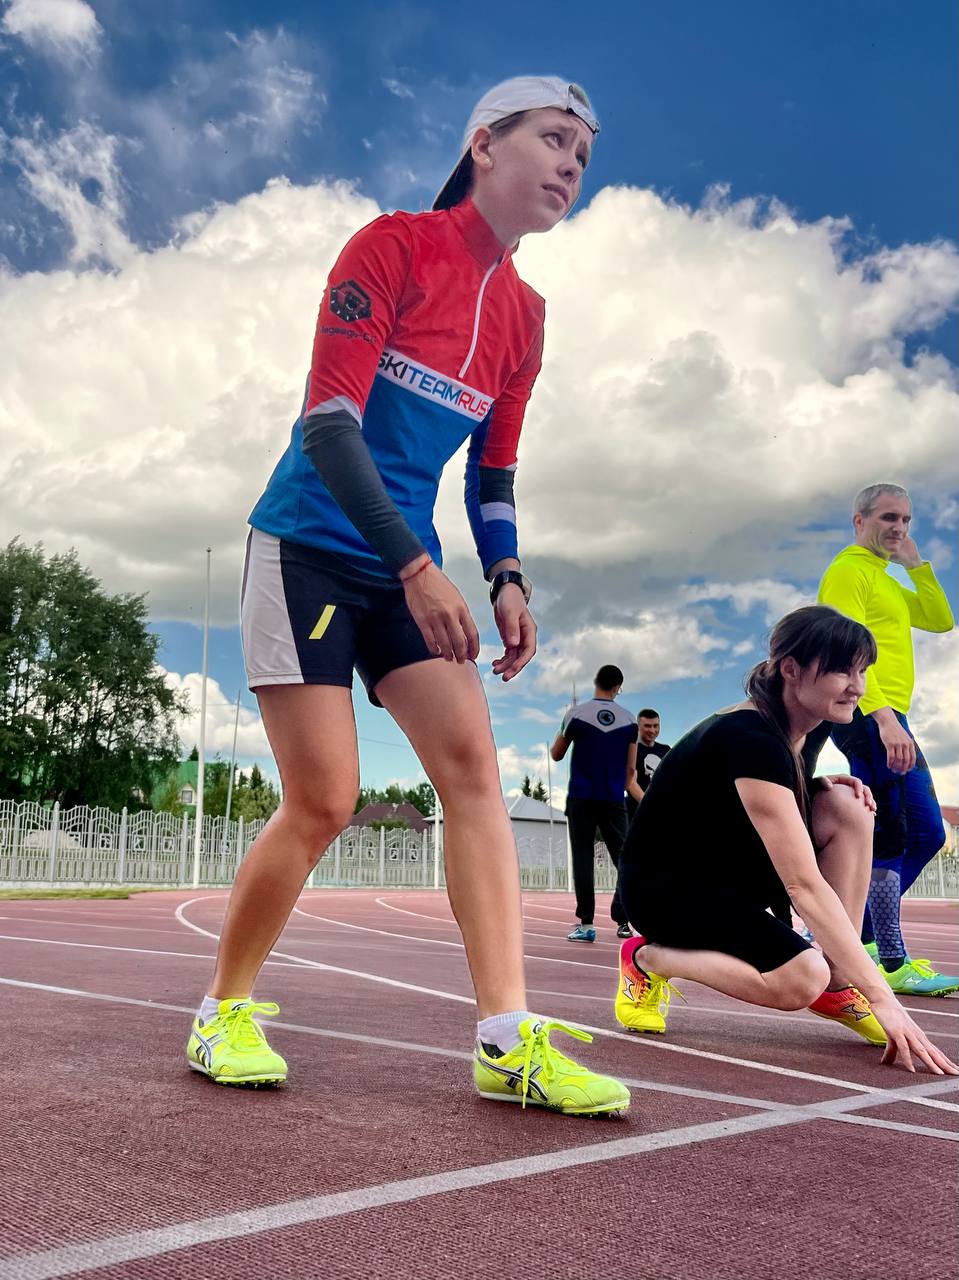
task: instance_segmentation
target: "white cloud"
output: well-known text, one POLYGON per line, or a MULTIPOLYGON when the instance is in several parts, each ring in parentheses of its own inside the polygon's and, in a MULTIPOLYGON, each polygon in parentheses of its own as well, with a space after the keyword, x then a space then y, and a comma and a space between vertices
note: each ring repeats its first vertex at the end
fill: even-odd
POLYGON ((0 130, 0 152, 5 148, 21 172, 23 182, 37 202, 61 220, 70 232, 73 241, 69 254, 70 264, 80 266, 92 261, 120 267, 134 256, 134 248, 124 230, 125 209, 123 187, 117 156, 120 140, 85 121, 51 138, 40 124, 35 127, 33 136, 6 137, 0 130))
POLYGON ((582 627, 551 638, 541 645, 536 658, 535 681, 537 689, 550 693, 569 692, 575 683, 581 697, 585 688, 591 688, 594 672, 605 663, 614 663, 624 671, 627 692, 666 681, 706 676, 716 669, 716 656, 729 648, 729 642, 723 637, 706 632, 692 613, 664 608, 641 610, 627 622, 616 625, 599 623, 582 627))
POLYGON ((959 804, 959 629, 946 634, 916 633, 916 683, 909 723, 930 766, 940 801, 946 804, 959 804))
POLYGON ((416 98, 413 90, 407 85, 394 78, 383 78, 382 83, 389 93, 398 98, 410 100, 416 98))
MULTIPOLYGON (((207 677, 206 760, 212 760, 218 755, 222 760, 230 761, 233 742, 234 721, 236 715, 235 704, 214 678, 207 677)), ((165 683, 176 692, 187 694, 190 706, 188 714, 180 719, 177 726, 183 754, 187 753, 200 742, 200 711, 202 695, 202 674, 197 672, 182 674, 164 671, 165 683)), ((268 762, 272 760, 272 754, 259 713, 241 705, 237 727, 236 754, 238 758, 251 758, 268 762)))
POLYGON ((689 602, 719 601, 728 600, 738 615, 746 615, 759 605, 763 606, 763 619, 768 624, 773 624, 786 614, 805 604, 815 603, 815 597, 810 597, 788 582, 771 579, 734 583, 712 582, 692 585, 682 590, 681 594, 689 602))
MULTIPOLYGON (((845 224, 830 220, 802 224, 780 206, 714 198, 698 211, 667 202, 651 191, 603 189, 583 212, 545 237, 529 237, 517 256, 517 267, 547 299, 547 341, 543 373, 530 405, 516 480, 524 552, 586 565, 643 560, 664 575, 722 577, 780 577, 786 564, 816 577, 849 526, 806 539, 802 526, 847 510, 852 493, 877 474, 891 474, 922 496, 948 493, 959 484, 959 453, 952 446, 958 402, 955 370, 944 358, 925 353, 908 365, 903 358, 903 338, 946 314, 959 297, 959 252, 944 242, 882 250, 863 259, 850 258, 843 241, 845 224)), ((444 493, 444 517, 459 500, 453 481, 444 493)))
MULTIPOLYGON (((839 223, 800 224, 782 209, 715 201, 700 211, 669 204, 649 191, 605 190, 572 222, 521 247, 516 266, 547 296, 547 360, 528 414, 517 481, 521 542, 527 566, 551 566, 549 617, 526 691, 565 696, 574 677, 582 688, 602 661, 618 661, 633 685, 705 676, 743 656, 744 634, 714 625, 708 605, 727 601, 739 617, 760 609, 765 622, 790 608, 846 539, 849 496, 880 473, 912 487, 918 512, 954 519, 959 457, 952 444, 958 400, 954 370, 939 356, 904 363, 901 346, 913 326, 941 316, 959 289, 956 251, 942 244, 904 246, 856 262, 843 251, 839 223), (627 584, 626 605, 609 591, 620 580, 627 584)), ((345 184, 296 187, 280 179, 242 200, 184 218, 176 242, 150 252, 128 250, 114 138, 85 125, 56 140, 28 139, 22 162, 74 230, 77 261, 101 238, 118 270, 0 276, 0 318, 7 346, 0 374, 1 540, 17 534, 55 550, 71 545, 112 590, 148 590, 154 618, 199 618, 204 546, 214 546, 214 620, 235 622, 246 516, 286 443, 307 370, 314 318, 329 266, 347 237, 380 210, 345 184), (104 237, 90 210, 69 202, 77 193, 102 211, 104 237), (57 377, 49 376, 51 344, 56 348, 57 377)), ((449 555, 475 561, 463 511, 461 459, 444 480, 437 520, 449 555)), ((944 753, 959 757, 931 703, 921 712, 944 753)), ((930 655, 928 673, 938 678, 944 659, 930 655)))
MULTIPOLYGON (((522 749, 513 744, 497 747, 497 755, 501 779, 504 790, 519 786, 525 776, 530 776, 533 781, 540 779, 545 784, 547 780, 547 761, 545 744, 541 748, 522 749)), ((555 777, 561 767, 565 773, 565 768, 550 761, 550 769, 555 777)))
POLYGON ((93 8, 82 0, 10 0, 0 23, 0 29, 7 34, 20 37, 26 44, 64 59, 72 60, 78 55, 91 56, 96 50, 103 32, 93 8))

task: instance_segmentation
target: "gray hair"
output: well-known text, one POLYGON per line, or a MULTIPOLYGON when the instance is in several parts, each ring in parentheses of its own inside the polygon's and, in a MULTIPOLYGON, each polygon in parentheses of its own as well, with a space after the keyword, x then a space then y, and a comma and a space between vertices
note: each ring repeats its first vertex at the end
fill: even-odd
POLYGON ((869 516, 874 509, 880 497, 885 494, 905 498, 910 501, 908 490, 898 485, 890 483, 876 483, 862 488, 854 499, 853 515, 869 516))

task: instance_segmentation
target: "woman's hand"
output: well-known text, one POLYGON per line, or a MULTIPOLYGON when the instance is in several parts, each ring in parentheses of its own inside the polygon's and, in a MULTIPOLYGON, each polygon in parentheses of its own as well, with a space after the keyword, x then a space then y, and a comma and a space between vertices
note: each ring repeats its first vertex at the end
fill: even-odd
POLYGON ((857 798, 862 800, 866 808, 872 813, 876 813, 876 804, 871 789, 858 778, 851 775, 821 775, 817 780, 821 785, 823 790, 832 790, 835 785, 845 785, 850 787, 857 798))
POLYGON ((492 663, 493 672, 507 682, 520 672, 536 652, 537 629, 520 586, 508 582, 497 594, 494 609, 494 618, 505 647, 503 656, 492 663))
POLYGON ((894 1065, 898 1059, 907 1071, 916 1072, 915 1057, 933 1075, 959 1075, 959 1068, 930 1041, 925 1033, 891 994, 887 1001, 884 997, 879 1004, 871 1002, 872 1012, 887 1034, 887 1045, 882 1057, 883 1065, 894 1065))
POLYGON ((463 597, 451 581, 432 561, 420 559, 403 568, 400 576, 408 607, 430 651, 445 660, 458 662, 475 661, 480 651, 479 633, 463 597))

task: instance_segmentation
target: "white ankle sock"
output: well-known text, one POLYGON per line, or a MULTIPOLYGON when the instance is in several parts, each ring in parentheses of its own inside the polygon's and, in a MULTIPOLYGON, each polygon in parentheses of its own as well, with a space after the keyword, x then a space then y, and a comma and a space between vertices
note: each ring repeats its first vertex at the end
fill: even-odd
POLYGON ((477 1034, 479 1039, 486 1044, 493 1044, 503 1052, 509 1052, 520 1043, 519 1025, 525 1020, 534 1016, 527 1009, 495 1015, 477 1022, 477 1034))
POLYGON ((207 994, 205 995, 197 1012, 197 1016, 202 1026, 205 1025, 218 1014, 220 1000, 207 994))
MULTIPOLYGON (((211 996, 207 993, 204 997, 198 1010, 197 1015, 203 1026, 218 1014, 221 998, 211 996)), ((236 999, 252 999, 252 997, 236 997, 236 999)))

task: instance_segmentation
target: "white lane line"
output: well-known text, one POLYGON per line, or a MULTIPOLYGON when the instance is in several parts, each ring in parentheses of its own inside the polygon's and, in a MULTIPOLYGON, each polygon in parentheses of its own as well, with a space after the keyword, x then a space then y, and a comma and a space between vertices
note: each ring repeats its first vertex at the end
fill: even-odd
MULTIPOLYGON (((294 913, 314 920, 352 930, 370 933, 411 942, 420 942, 465 950, 463 943, 423 937, 419 935, 405 935, 368 926, 354 924, 315 914, 294 906, 294 913)), ((718 1007, 688 1005, 683 1007, 682 1013, 693 1011, 703 1013, 713 1013, 743 1018, 754 1018, 781 1021, 792 1021, 795 1015, 783 1014, 770 1014, 718 1007)), ((611 997, 565 992, 546 991, 529 988, 530 994, 542 994, 573 999, 602 1000, 608 1003, 611 997)), ((548 958, 525 955, 523 959, 546 959, 548 958)), ((942 1011, 921 1009, 920 1012, 940 1013, 942 1011)), ((584 967, 602 968, 606 971, 606 966, 588 965, 584 967)), ((582 963, 558 960, 557 963, 582 963)), ((379 899, 375 899, 383 905, 390 905, 379 899)), ((957 1038, 947 1035, 940 1038, 957 1038)), ((811 1017, 805 1020, 811 1025, 811 1017)), ((608 972, 613 973, 613 969, 609 968, 608 972)))
POLYGON ((56 939, 25 937, 17 935, 0 935, 0 940, 12 940, 49 946, 61 946, 77 948, 103 950, 119 952, 192 958, 213 959, 213 955, 200 953, 188 953, 102 944, 68 941, 56 939))
MULTIPOLYGON (((806 1011, 798 1011, 791 1013, 764 1013, 757 1011, 741 1010, 725 1006, 692 1004, 688 999, 686 1003, 671 1006, 670 1019, 679 1018, 681 1022, 689 1014, 714 1015, 723 1018, 731 1017, 765 1021, 792 1022, 800 1018, 806 1031, 815 1031, 829 1034, 832 1029, 822 1018, 812 1022, 813 1015, 806 1016, 806 1011)), ((612 997, 574 992, 527 988, 529 994, 550 996, 572 1000, 594 1001, 610 1005, 612 997)), ((936 1039, 959 1039, 959 1034, 935 1031, 936 1039)), ((928 1011, 918 1010, 922 1014, 928 1011)))
POLYGON ((937 1016, 955 1018, 959 1017, 959 1012, 953 1012, 941 1009, 928 1007, 934 999, 938 1003, 942 1002, 946 998, 940 997, 940 998, 931 998, 918 1005, 907 1005, 900 1001, 904 1008, 911 1012, 915 1012, 937 1016))
MULTIPOLYGON (((716 1053, 635 1035, 631 1035, 577 1021, 576 1025, 596 1035, 642 1045, 646 1048, 700 1058, 772 1074, 873 1094, 882 1094, 887 1091, 880 1086, 872 1086, 741 1058, 716 1053)), ((371 981, 395 986, 440 998, 475 1005, 475 1000, 443 991, 404 983, 365 972, 330 966, 285 953, 275 951, 270 953, 286 959, 298 960, 305 965, 371 981)), ((187 907, 205 899, 201 897, 182 903, 176 910, 175 915, 185 926, 211 937, 217 936, 188 921, 183 913, 187 907)))
MULTIPOLYGON (((463 943, 425 937, 418 935, 405 935, 368 926, 349 923, 308 912, 294 906, 293 911, 297 914, 325 923, 348 929, 400 939, 410 942, 427 943, 456 948, 465 952, 465 947, 463 943)), ((600 969, 604 972, 611 973, 615 972, 611 966, 590 964, 582 962, 524 954, 525 960, 540 960, 553 963, 600 969)))
POLYGON ((926 1137, 931 1137, 954 1142, 959 1141, 959 1131, 934 1129, 929 1127, 909 1124, 905 1122, 888 1121, 875 1117, 846 1115, 833 1117, 833 1120, 844 1123, 876 1128, 876 1127, 926 1137))
MULTIPOLYGON (((0 1261, 0 1280, 50 1280, 164 1254, 215 1240, 236 1239, 268 1231, 327 1220, 390 1205, 416 1202, 429 1197, 549 1174, 562 1170, 615 1161, 658 1150, 673 1149, 753 1132, 805 1123, 861 1109, 864 1099, 844 1097, 817 1105, 814 1112, 801 1107, 775 1112, 771 1111, 577 1147, 323 1195, 179 1223, 170 1226, 111 1236, 84 1243, 16 1255, 0 1261)), ((883 1105, 904 1099, 912 1101, 920 1090, 953 1091, 959 1084, 936 1081, 926 1085, 891 1091, 883 1105)))
MULTIPOLYGON (((350 1033, 275 1020, 270 1023, 275 1028, 318 1037, 351 1042, 467 1061, 473 1061, 471 1052, 356 1033, 350 1033)), ((714 1091, 668 1083, 620 1077, 628 1087, 643 1090, 761 1109, 790 1110, 796 1106, 815 1107, 817 1103, 798 1104, 714 1091)), ((0 984, 51 993, 191 1015, 196 1011, 191 1007, 16 979, 0 977, 0 984)), ((918 1105, 933 1106, 948 1110, 959 1111, 959 1105, 932 1099, 911 1099, 918 1105)), ((879 1090, 883 1096, 889 1091, 879 1090)), ((903 1086, 908 1089, 921 1086, 903 1086)), ((872 1105, 863 1101, 864 1106, 872 1105)))
MULTIPOLYGON (((201 953, 183 953, 175 951, 118 946, 114 945, 66 941, 62 940, 33 938, 10 935, 0 935, 0 940, 13 940, 47 946, 57 946, 159 956, 202 959, 208 962, 216 958, 212 955, 201 953)), ((303 968, 312 962, 298 960, 293 962, 274 960, 268 960, 264 963, 279 967, 303 968)))
MULTIPOLYGON (((417 1053, 471 1062, 474 1056, 472 1052, 355 1033, 344 1032, 275 1020, 271 1020, 271 1028, 325 1038, 397 1050, 407 1053, 417 1053)), ((619 1077, 629 1088, 757 1109, 776 1110, 791 1110, 796 1104, 700 1089, 668 1083, 619 1077)), ((8 978, 0 977, 0 984, 56 994, 190 1015, 196 1013, 191 1007, 8 978)))
MULTIPOLYGON (((285 960, 291 960, 304 967, 358 978, 379 984, 475 1006, 475 1000, 471 997, 403 982, 383 976, 326 964, 287 953, 281 952, 274 949, 269 954, 285 960)), ((197 902, 208 900, 204 895, 180 904, 175 911, 176 918, 187 928, 218 941, 220 936, 189 921, 185 915, 186 908, 197 902)))
POLYGON ((132 923, 123 925, 104 924, 75 920, 59 920, 37 919, 29 915, 21 916, 12 916, 0 915, 0 920, 34 925, 41 924, 51 927, 80 928, 92 928, 119 931, 134 932, 139 934, 144 932, 159 933, 177 936, 178 930, 153 928, 132 923))

